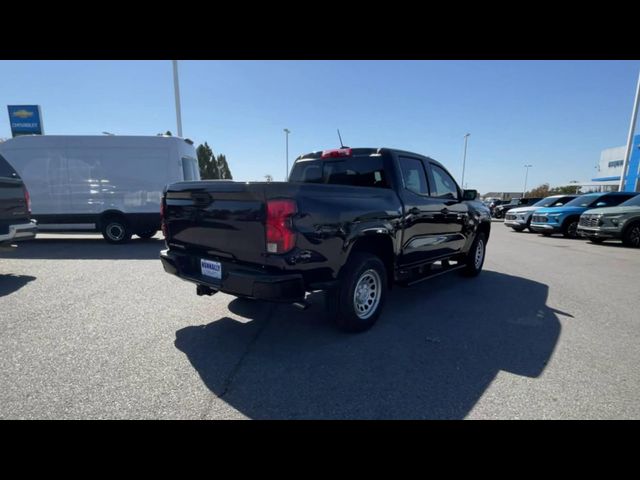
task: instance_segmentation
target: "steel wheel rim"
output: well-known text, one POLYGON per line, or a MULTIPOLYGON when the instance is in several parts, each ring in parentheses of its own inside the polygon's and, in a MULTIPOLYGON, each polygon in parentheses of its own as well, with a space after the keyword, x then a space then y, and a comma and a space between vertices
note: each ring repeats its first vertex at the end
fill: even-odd
POLYGON ((483 240, 479 239, 478 242, 475 253, 475 265, 476 269, 480 268, 482 264, 484 256, 484 244, 483 240))
POLYGON ((112 240, 119 241, 124 237, 124 228, 119 224, 109 224, 107 228, 107 232, 109 236, 112 240))
POLYGON ((631 230, 630 234, 630 238, 631 244, 637 247, 640 246, 640 226, 636 226, 631 230))
POLYGON ((379 305, 381 294, 381 280, 377 271, 370 269, 362 274, 359 279, 354 290, 353 300, 354 310, 359 319, 366 319, 373 315, 379 305))

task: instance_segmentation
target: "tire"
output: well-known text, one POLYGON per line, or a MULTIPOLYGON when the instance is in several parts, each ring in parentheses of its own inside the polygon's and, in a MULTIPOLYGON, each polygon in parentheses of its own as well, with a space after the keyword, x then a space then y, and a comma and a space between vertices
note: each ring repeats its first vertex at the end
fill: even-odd
POLYGON ((565 238, 570 238, 574 239, 578 237, 577 230, 579 219, 571 218, 564 222, 564 224, 562 229, 562 233, 565 238))
POLYGON ((549 237, 553 234, 549 232, 540 232, 541 235, 545 237, 549 237))
POLYGON ((111 216, 113 217, 108 217, 101 222, 102 224, 101 231, 104 238, 109 244, 123 244, 128 242, 131 238, 132 232, 126 220, 121 216, 111 216))
POLYGON ((155 228, 154 230, 150 230, 142 232, 137 233, 136 235, 141 238, 144 239, 149 239, 153 237, 157 232, 157 231, 155 228))
POLYGON ((513 226, 512 229, 517 232, 523 232, 525 229, 525 227, 517 227, 513 226))
POLYGON ((604 240, 603 238, 593 237, 589 237, 588 240, 592 243, 596 244, 600 244, 604 242, 604 240))
POLYGON ((622 239, 623 244, 627 247, 636 248, 640 248, 640 222, 634 222, 625 229, 622 239))
POLYGON ((462 275, 469 277, 474 277, 479 275, 482 269, 486 255, 486 235, 481 231, 476 237, 470 248, 465 260, 465 266, 462 270, 462 275))
POLYGON ((350 257, 339 276, 338 286, 326 292, 326 303, 328 311, 339 329, 348 332, 353 333, 366 331, 374 325, 381 313, 386 299, 387 289, 387 273, 383 262, 375 255, 363 252, 355 252, 350 257))

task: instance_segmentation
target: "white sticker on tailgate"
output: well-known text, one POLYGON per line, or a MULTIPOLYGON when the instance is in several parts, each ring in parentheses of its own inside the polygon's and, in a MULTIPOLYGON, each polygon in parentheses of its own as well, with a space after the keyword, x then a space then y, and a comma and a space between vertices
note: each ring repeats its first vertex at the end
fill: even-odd
POLYGON ((217 279, 221 279, 221 266, 220 262, 211 261, 209 260, 201 259, 201 271, 202 275, 211 277, 217 279))

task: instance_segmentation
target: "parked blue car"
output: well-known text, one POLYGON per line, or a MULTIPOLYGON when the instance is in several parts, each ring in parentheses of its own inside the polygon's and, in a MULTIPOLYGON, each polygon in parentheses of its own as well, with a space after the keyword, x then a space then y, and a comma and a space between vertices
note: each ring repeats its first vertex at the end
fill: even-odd
POLYGON ((613 207, 637 195, 639 192, 610 192, 608 193, 599 193, 585 194, 578 197, 560 207, 544 208, 537 210, 533 213, 530 228, 534 231, 546 236, 556 233, 562 233, 565 237, 572 238, 577 238, 577 231, 580 215, 588 209, 595 208, 613 207))

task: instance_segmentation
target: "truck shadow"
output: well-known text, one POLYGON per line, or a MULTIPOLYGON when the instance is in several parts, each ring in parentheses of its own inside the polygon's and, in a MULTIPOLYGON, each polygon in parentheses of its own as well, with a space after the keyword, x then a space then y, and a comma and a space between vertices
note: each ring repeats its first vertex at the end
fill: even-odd
POLYGON ((60 260, 87 259, 91 260, 144 259, 150 259, 159 260, 159 251, 165 247, 164 241, 161 237, 145 240, 134 237, 130 242, 122 245, 116 245, 108 244, 101 236, 77 238, 73 236, 65 237, 61 236, 56 238, 37 238, 30 241, 20 242, 15 250, 8 253, 0 252, 0 258, 23 259, 51 259, 60 260))
POLYGON ((187 327, 176 332, 175 346, 185 354, 210 390, 246 416, 256 419, 296 418, 317 419, 461 419, 467 416, 500 371, 531 378, 539 377, 551 359, 561 328, 557 312, 546 306, 548 287, 538 282, 485 270, 477 279, 466 280, 454 274, 433 279, 410 288, 395 288, 389 295, 384 313, 375 328, 363 334, 351 335, 338 332, 324 314, 321 295, 312 295, 318 304, 303 312, 288 306, 273 307, 261 302, 235 300, 228 306, 233 313, 255 320, 244 323, 226 317, 205 325, 187 327), (241 347, 230 349, 240 337, 244 339, 241 347), (229 354, 238 359, 233 366, 229 365, 229 354))
POLYGON ((0 297, 6 296, 18 290, 23 287, 28 283, 36 279, 36 277, 25 275, 4 274, 0 274, 0 297))

